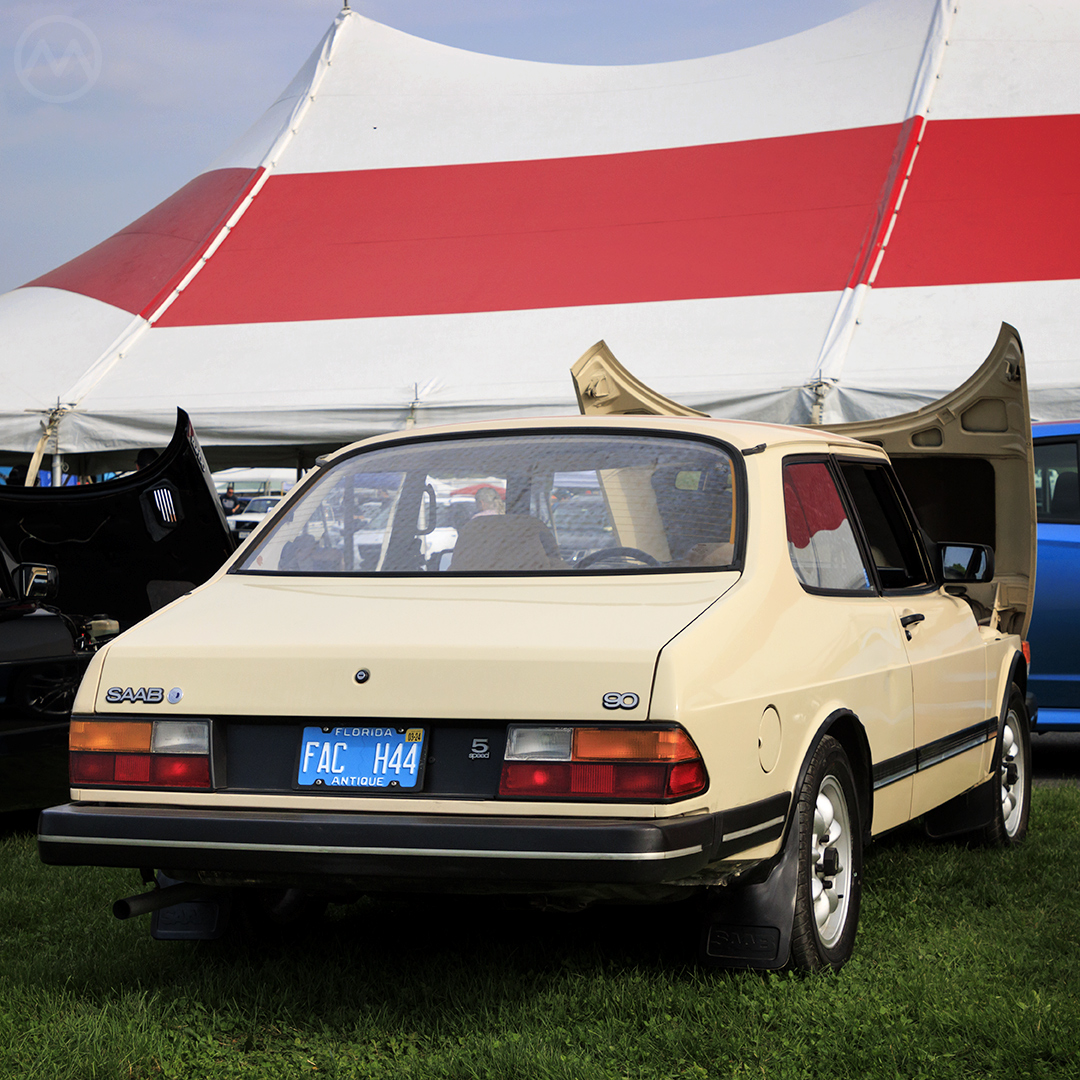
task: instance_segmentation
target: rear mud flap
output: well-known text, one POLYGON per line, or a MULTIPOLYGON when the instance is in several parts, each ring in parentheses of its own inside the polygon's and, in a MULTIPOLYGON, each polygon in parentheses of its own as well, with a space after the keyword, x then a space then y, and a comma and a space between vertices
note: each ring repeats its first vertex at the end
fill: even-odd
MULTIPOLYGON (((193 901, 177 904, 154 911, 151 917, 151 937, 157 940, 173 941, 216 940, 224 935, 228 927, 231 905, 231 895, 223 891, 219 899, 193 901)), ((179 883, 159 871, 156 876, 159 887, 163 888, 179 883)))
POLYGON ((798 873, 799 812, 796 807, 783 848, 764 880, 743 885, 712 887, 707 895, 699 951, 700 962, 713 967, 777 970, 786 967, 789 960, 794 919, 798 873))

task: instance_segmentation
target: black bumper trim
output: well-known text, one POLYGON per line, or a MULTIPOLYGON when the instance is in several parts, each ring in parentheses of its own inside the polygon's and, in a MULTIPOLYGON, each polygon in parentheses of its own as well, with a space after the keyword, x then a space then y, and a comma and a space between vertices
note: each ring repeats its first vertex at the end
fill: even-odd
POLYGON ((457 879, 651 883, 675 880, 696 873, 714 859, 724 830, 721 815, 702 814, 672 819, 612 819, 331 813, 318 811, 253 811, 67 804, 43 811, 39 822, 38 851, 46 864, 167 867, 251 875, 314 874, 345 879, 436 876, 457 879))
POLYGON ((764 800, 725 812, 723 816, 723 827, 721 841, 716 853, 717 857, 725 857, 783 836, 791 800, 791 793, 783 792, 764 800))

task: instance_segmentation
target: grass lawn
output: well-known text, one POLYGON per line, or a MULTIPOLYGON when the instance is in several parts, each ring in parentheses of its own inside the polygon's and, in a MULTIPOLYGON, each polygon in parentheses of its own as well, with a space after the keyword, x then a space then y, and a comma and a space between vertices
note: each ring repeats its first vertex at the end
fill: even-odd
POLYGON ((683 946, 688 928, 679 908, 598 909, 571 916, 471 904, 362 902, 331 909, 325 921, 301 939, 255 946, 153 942, 147 917, 118 923, 109 912, 112 900, 142 890, 137 872, 41 866, 31 833, 9 826, 0 847, 0 1076, 24 1078, 254 1078, 301 1077, 603 1078, 808 1077, 842 1080, 859 1077, 1080 1077, 1080 788, 1036 788, 1029 840, 1012 853, 928 843, 910 829, 872 845, 868 852, 862 918, 855 956, 839 976, 766 976, 701 970, 683 946))

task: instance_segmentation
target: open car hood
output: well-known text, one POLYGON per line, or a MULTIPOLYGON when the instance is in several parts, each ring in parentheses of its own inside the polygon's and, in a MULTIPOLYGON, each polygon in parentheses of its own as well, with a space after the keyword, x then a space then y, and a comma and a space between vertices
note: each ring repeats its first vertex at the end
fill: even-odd
POLYGON ((101 484, 51 488, 0 487, 0 536, 17 562, 41 562, 58 567, 60 588, 52 603, 68 614, 110 616, 124 629, 209 578, 235 548, 201 449, 187 413, 179 409, 173 439, 149 467, 101 484))
MULTIPOLYGON (((962 587, 985 622, 1009 632, 1026 635, 1034 596, 1036 553, 1035 503, 1031 427, 1023 350, 1017 330, 1003 322, 993 349, 978 370, 962 385, 939 400, 916 411, 885 419, 824 426, 832 432, 879 445, 888 453, 922 527, 932 540, 989 544, 995 549, 995 576, 992 582, 962 587)), ((642 415, 703 416, 653 391, 621 366, 602 341, 586 352, 571 368, 580 408, 584 415, 642 415)))

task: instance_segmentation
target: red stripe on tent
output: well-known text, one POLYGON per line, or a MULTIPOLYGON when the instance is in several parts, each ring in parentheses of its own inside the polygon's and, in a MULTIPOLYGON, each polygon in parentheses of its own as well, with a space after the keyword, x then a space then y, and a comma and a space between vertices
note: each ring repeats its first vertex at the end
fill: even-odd
POLYGON ((842 289, 872 225, 900 130, 897 125, 746 142, 592 157, 369 171, 272 176, 227 240, 160 321, 165 326, 389 316, 552 307, 842 289))
POLYGON ((818 532, 834 532, 848 520, 828 466, 821 462, 805 462, 784 465, 784 495, 787 538, 798 549, 806 548, 818 532))
POLYGON ((199 176, 125 229, 60 267, 28 283, 34 286, 47 286, 77 292, 144 316, 150 315, 191 268, 257 180, 262 169, 221 169, 199 176))
POLYGON ((902 199, 903 185, 909 174, 925 122, 923 117, 911 117, 905 121, 895 148, 892 162, 877 210, 874 226, 868 234, 862 250, 847 284, 850 289, 870 282, 878 256, 885 245, 898 203, 902 199))
MULTIPOLYGON (((595 157, 271 177, 230 236, 158 324, 194 325, 463 312, 833 290, 866 278, 879 249, 914 145, 913 131, 897 125, 765 140, 595 157)), ((935 121, 928 124, 875 287, 1079 278, 1080 269, 1080 116, 935 121)), ((196 261, 261 173, 236 168, 202 175, 121 233, 32 283, 67 289, 150 315, 196 261)))
POLYGON ((877 288, 1080 278, 1080 115, 1052 116, 935 121, 928 124, 894 230, 875 283, 877 288))

